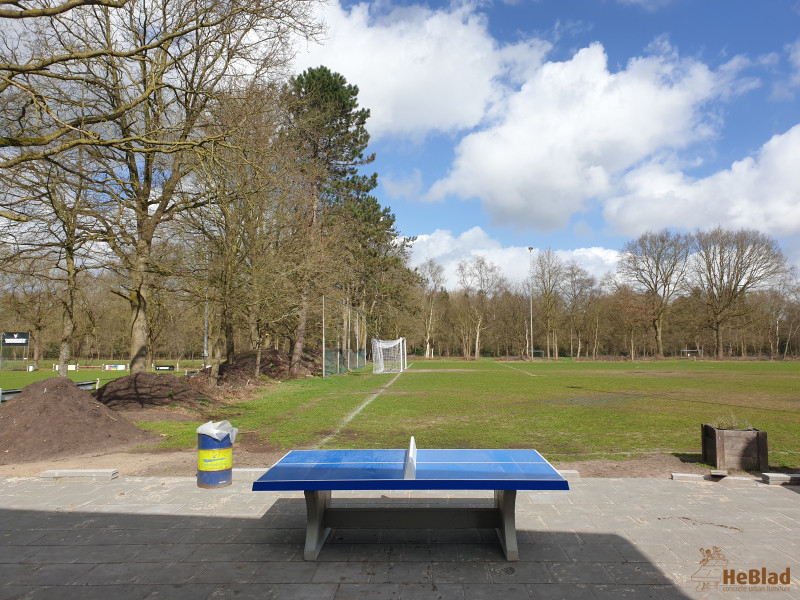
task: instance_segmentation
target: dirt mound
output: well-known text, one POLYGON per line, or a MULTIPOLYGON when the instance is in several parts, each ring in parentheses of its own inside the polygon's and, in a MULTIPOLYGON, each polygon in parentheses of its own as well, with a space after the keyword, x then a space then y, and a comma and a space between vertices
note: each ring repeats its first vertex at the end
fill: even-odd
POLYGON ((137 373, 111 381, 92 394, 99 401, 106 406, 118 410, 128 411, 149 409, 157 407, 169 407, 200 411, 207 405, 211 393, 209 389, 188 378, 165 374, 147 373, 137 373))
MULTIPOLYGON (((236 355, 233 361, 221 364, 219 370, 219 377, 220 383, 244 383, 255 379, 255 369, 257 352, 253 350, 236 355)), ((261 354, 260 374, 269 378, 283 380, 289 377, 290 358, 288 354, 281 353, 273 349, 262 349, 261 354)), ((299 376, 313 375, 321 370, 318 366, 320 362, 317 357, 304 353, 301 360, 299 376)))
POLYGON ((78 388, 71 380, 56 377, 33 383, 24 388, 21 394, 0 405, 0 464, 9 464, 72 456, 78 453, 102 452, 127 446, 152 444, 160 440, 160 436, 148 433, 138 428, 116 412, 99 403, 87 392, 78 388))

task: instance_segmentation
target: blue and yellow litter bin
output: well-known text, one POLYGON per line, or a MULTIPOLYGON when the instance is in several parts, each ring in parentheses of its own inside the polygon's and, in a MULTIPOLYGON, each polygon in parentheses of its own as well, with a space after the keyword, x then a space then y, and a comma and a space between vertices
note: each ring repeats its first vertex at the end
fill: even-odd
POLYGON ((212 422, 205 423, 197 429, 198 439, 198 456, 197 487, 211 489, 232 485, 232 448, 238 429, 234 427, 227 421, 221 421, 216 423, 212 422))

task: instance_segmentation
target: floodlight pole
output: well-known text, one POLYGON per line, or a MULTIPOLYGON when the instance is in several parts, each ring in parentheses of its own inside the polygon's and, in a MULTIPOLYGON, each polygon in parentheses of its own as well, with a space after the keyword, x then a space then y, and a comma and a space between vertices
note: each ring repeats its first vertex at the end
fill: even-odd
POLYGON ((530 328, 529 332, 530 342, 529 357, 531 362, 533 362, 533 336, 532 332, 533 324, 533 302, 532 267, 532 254, 533 246, 528 246, 529 254, 529 284, 530 306, 530 328))
POLYGON ((326 358, 325 335, 325 297, 323 294, 322 299, 322 377, 325 378, 325 364, 326 358))
POLYGON ((208 363, 208 302, 207 291, 206 289, 205 307, 204 330, 204 338, 203 361, 203 369, 205 370, 208 366, 207 361, 208 363))

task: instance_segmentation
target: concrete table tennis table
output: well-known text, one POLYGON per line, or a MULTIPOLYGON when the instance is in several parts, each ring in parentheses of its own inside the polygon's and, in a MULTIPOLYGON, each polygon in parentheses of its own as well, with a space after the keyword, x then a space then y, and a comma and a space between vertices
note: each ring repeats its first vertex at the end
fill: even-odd
POLYGON ((291 451, 253 483, 252 491, 304 491, 307 519, 304 560, 316 560, 331 529, 443 529, 495 528, 508 562, 518 560, 515 520, 515 506, 517 490, 569 490, 568 482, 536 450, 442 449, 416 449, 413 437, 409 449, 373 450, 309 450, 291 451), (392 490, 494 490, 494 507, 331 507, 331 492, 335 490, 361 491, 392 490))

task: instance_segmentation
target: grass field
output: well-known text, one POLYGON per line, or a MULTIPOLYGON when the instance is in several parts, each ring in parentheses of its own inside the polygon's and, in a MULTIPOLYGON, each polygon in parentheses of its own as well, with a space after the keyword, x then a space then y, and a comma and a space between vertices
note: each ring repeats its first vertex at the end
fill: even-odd
MULTIPOLYGON (((57 372, 47 369, 41 369, 33 372, 17 371, 0 371, 0 389, 19 389, 23 388, 31 383, 52 377, 57 377, 57 372)), ((78 382, 93 381, 99 378, 101 386, 111 380, 130 374, 126 371, 104 371, 96 369, 87 370, 69 371, 67 376, 73 381, 78 382)))
MULTIPOLYGON (((0 369, 0 389, 21 389, 33 382, 57 376, 57 372, 52 370, 52 362, 41 361, 39 370, 31 372, 20 370, 0 369)), ((68 377, 75 382, 93 381, 99 378, 101 386, 110 381, 128 375, 129 371, 105 371, 99 368, 86 367, 82 363, 79 371, 68 371, 68 377)), ((181 371, 173 374, 184 375, 184 369, 195 369, 202 368, 202 361, 181 361, 181 371)), ((175 364, 168 361, 156 361, 157 364, 175 364)))
MULTIPOLYGON (((229 419, 244 435, 256 437, 272 448, 283 449, 318 446, 356 448, 403 448, 412 434, 420 447, 534 447, 551 460, 582 460, 596 458, 624 458, 655 452, 694 456, 700 455, 700 424, 734 417, 768 433, 770 464, 775 467, 800 467, 800 363, 673 361, 641 363, 570 362, 508 363, 486 360, 477 362, 416 361, 386 389, 380 389, 396 377, 363 371, 335 378, 302 380, 270 385, 254 400, 225 407, 214 417, 229 419), (379 392, 378 396, 352 416, 367 400, 379 392)), ((195 444, 195 423, 148 423, 146 428, 169 434, 165 445, 188 448, 195 444)))

